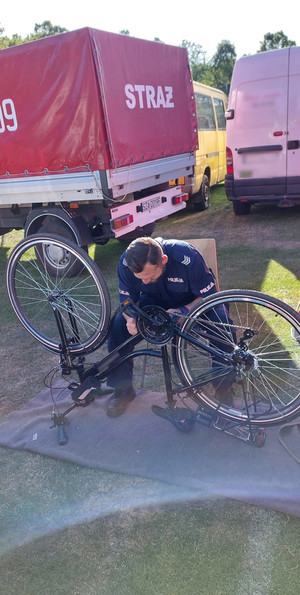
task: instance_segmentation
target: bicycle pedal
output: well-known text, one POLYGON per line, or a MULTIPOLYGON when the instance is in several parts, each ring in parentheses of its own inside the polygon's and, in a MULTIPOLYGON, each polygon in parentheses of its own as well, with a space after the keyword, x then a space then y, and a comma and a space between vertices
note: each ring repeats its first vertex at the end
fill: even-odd
POLYGON ((71 396, 74 402, 79 402, 90 401, 95 399, 95 391, 99 394, 107 394, 112 391, 104 390, 102 391, 101 387, 101 383, 96 377, 89 376, 78 386, 72 391, 71 396))

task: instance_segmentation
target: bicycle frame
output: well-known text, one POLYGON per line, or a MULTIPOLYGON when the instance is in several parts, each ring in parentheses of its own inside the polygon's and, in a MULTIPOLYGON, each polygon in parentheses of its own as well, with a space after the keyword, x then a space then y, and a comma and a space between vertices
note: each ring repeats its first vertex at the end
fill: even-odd
MULTIPOLYGON (((68 441, 64 429, 67 422, 66 415, 74 408, 80 406, 84 407, 94 400, 94 391, 104 394, 101 390, 101 383, 114 369, 132 359, 143 356, 148 356, 161 359, 163 368, 167 399, 165 403, 170 410, 176 410, 176 401, 174 395, 194 390, 212 381, 208 373, 199 382, 172 388, 172 376, 167 344, 178 335, 184 338, 192 344, 203 349, 211 355, 223 359, 225 363, 232 363, 232 357, 182 331, 175 321, 172 334, 169 340, 160 346, 160 349, 142 349, 134 350, 135 346, 146 338, 139 333, 130 337, 118 347, 89 368, 85 370, 83 364, 83 357, 79 358, 79 363, 74 363, 68 352, 68 343, 59 311, 54 304, 51 303, 61 339, 61 365, 65 373, 71 373, 72 370, 76 370, 79 376, 80 382, 73 390, 71 395, 74 402, 68 409, 61 414, 53 414, 54 425, 59 427, 59 442, 62 446, 68 441), (131 350, 128 354, 122 356, 121 351, 126 348, 131 350)), ((242 422, 226 423, 221 424, 217 414, 209 412, 204 405, 198 412, 195 420, 234 436, 252 444, 262 446, 265 440, 264 430, 260 428, 254 432, 247 406, 247 401, 245 397, 245 405, 247 413, 248 423, 242 422)), ((146 320, 152 320, 148 315, 129 299, 117 309, 115 314, 126 312, 134 316, 138 315, 146 320)), ((72 308, 69 316, 73 330, 77 338, 78 336, 76 321, 72 319, 72 308)))
MULTIPOLYGON (((174 389, 172 389, 172 377, 168 353, 166 344, 160 346, 160 350, 150 349, 141 349, 133 351, 134 347, 145 339, 140 333, 130 337, 118 347, 106 355, 89 369, 84 370, 82 360, 79 364, 74 364, 68 352, 68 343, 67 339, 59 311, 54 304, 51 304, 53 309, 61 340, 61 364, 67 373, 73 369, 77 370, 81 383, 77 389, 72 393, 72 397, 75 401, 82 400, 82 393, 86 396, 87 384, 86 380, 93 376, 99 380, 103 380, 113 371, 121 365, 132 359, 143 356, 148 356, 158 358, 162 360, 168 405, 175 403, 173 396, 177 393, 190 389, 194 389, 209 382, 211 378, 189 385, 174 389), (120 352, 127 348, 131 351, 123 356, 120 352)), ((184 338, 194 345, 201 348, 212 355, 223 359, 224 363, 232 363, 232 358, 215 348, 200 341, 195 339, 186 333, 181 331, 175 322, 171 339, 178 335, 184 338)), ((116 313, 126 313, 137 315, 149 321, 149 316, 141 309, 129 299, 117 309, 116 313)), ((78 337, 76 321, 72 317, 70 312, 71 324, 74 329, 75 336, 78 337)), ((198 335, 201 336, 201 330, 198 335)))

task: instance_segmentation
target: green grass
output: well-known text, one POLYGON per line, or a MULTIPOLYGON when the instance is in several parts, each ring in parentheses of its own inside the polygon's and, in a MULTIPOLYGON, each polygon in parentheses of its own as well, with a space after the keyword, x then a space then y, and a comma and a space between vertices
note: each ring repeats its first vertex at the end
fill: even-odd
MULTIPOLYGON (((299 519, 274 511, 233 501, 212 499, 207 494, 199 495, 162 483, 131 476, 112 474, 24 452, 0 449, 1 480, 0 517, 0 593, 4 595, 68 594, 135 595, 298 595, 300 582, 299 547, 299 519)), ((236 217, 224 193, 224 186, 220 185, 212 191, 211 207, 203 213, 196 213, 192 207, 158 223, 154 235, 169 238, 216 237, 221 289, 244 288, 261 290, 284 300, 295 308, 300 297, 299 264, 299 208, 284 210, 268 207, 255 207, 249 217, 236 217)), ((9 251, 22 236, 22 232, 12 232, 1 238, 0 263, 1 334, 0 338, 1 378, 0 410, 3 417, 29 400, 41 390, 44 376, 57 362, 55 357, 41 348, 18 323, 7 299, 5 287, 5 268, 9 251)), ((104 274, 111 294, 113 305, 117 305, 116 263, 126 246, 114 239, 104 246, 91 247, 90 251, 104 274)))
POLYGON ((110 595, 211 595, 252 594, 297 595, 299 591, 300 571, 298 560, 300 541, 299 533, 300 521, 271 511, 265 511, 236 502, 214 500, 132 509, 50 534, 2 556, 0 593, 34 595, 41 592, 45 595, 75 593, 110 595))

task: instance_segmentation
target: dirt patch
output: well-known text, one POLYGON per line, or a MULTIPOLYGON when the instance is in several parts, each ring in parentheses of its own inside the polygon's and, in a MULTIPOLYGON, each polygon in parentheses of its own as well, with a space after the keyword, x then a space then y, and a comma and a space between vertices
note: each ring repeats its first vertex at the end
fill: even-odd
POLYGON ((231 206, 224 197, 224 204, 211 205, 210 209, 202 213, 195 213, 190 205, 187 214, 179 214, 177 218, 167 220, 158 224, 155 234, 160 234, 167 238, 176 237, 180 238, 195 237, 203 238, 212 236, 216 239, 218 249, 240 246, 258 247, 267 249, 271 249, 275 247, 287 250, 299 249, 300 245, 299 223, 300 207, 281 209, 274 207, 253 207, 253 212, 247 216, 235 216, 231 206))

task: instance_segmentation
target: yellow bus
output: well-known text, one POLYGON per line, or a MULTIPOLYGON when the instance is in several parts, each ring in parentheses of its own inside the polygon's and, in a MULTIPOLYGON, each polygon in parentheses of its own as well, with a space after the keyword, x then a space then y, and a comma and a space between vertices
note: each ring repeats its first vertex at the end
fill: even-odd
POLYGON ((185 178, 184 190, 189 193, 190 198, 196 210, 201 211, 207 209, 210 203, 210 187, 224 181, 226 172, 226 126, 225 113, 227 106, 227 95, 222 91, 198 82, 193 82, 196 103, 198 130, 198 142, 199 148, 196 152, 196 163, 193 176, 185 178))

